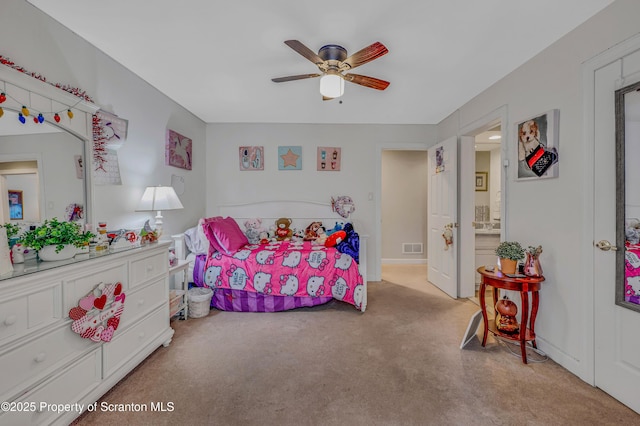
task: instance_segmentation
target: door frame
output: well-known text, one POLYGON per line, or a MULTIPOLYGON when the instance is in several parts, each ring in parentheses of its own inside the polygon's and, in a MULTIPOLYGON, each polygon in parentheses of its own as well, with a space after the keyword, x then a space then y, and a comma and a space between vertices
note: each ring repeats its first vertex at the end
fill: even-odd
POLYGON ((376 281, 381 281, 382 269, 381 263, 382 259, 382 208, 381 204, 382 186, 382 152, 386 150, 399 151, 427 151, 429 147, 435 144, 435 142, 430 144, 426 142, 422 143, 381 143, 376 146, 376 170, 375 193, 373 194, 375 210, 375 227, 374 250, 374 263, 373 268, 374 276, 369 278, 369 280, 376 281))
MULTIPOLYGON (((583 345, 584 363, 580 363, 581 367, 579 375, 582 379, 595 387, 595 331, 593 326, 595 319, 595 278, 593 258, 594 254, 593 243, 595 239, 594 231, 595 223, 594 205, 595 201, 595 185, 593 180, 595 175, 595 136, 594 132, 595 106, 595 75, 596 71, 640 49, 640 35, 636 35, 616 45, 584 62, 582 66, 582 82, 583 102, 582 125, 585 145, 583 151, 583 172, 584 192, 582 197, 583 201, 583 227, 582 231, 583 239, 581 254, 583 259, 591 259, 592 268, 583 268, 583 274, 582 281, 589 290, 582 292, 583 320, 582 322, 585 326, 583 345)), ((621 77, 620 88, 625 85, 621 77)))
MULTIPOLYGON (((508 163, 508 146, 507 141, 509 141, 508 110, 507 105, 503 105, 476 120, 461 127, 459 133, 459 173, 472 173, 475 169, 475 155, 471 155, 466 137, 476 138, 475 136, 500 124, 501 132, 501 161, 503 167, 500 182, 501 197, 500 206, 500 214, 501 240, 503 241, 507 238, 508 220, 506 213, 507 187, 508 163)), ((459 269, 458 274, 459 285, 458 290, 460 297, 475 297, 475 231, 469 232, 469 227, 463 224, 469 224, 475 216, 475 192, 466 191, 462 188, 458 201, 460 229, 460 250, 458 254, 459 269)), ((466 175, 460 175, 460 181, 464 179, 466 175)))

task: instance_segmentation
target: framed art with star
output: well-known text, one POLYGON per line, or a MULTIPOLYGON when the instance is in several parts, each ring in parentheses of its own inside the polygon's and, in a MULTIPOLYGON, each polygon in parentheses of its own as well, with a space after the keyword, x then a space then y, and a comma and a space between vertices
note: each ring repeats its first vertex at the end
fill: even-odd
POLYGON ((278 146, 278 170, 302 170, 302 146, 278 146))

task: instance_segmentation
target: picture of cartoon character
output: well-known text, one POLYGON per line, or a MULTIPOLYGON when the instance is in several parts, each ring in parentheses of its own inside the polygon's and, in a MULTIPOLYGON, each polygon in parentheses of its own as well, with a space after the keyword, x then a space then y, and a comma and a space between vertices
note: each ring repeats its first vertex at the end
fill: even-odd
POLYGON ((281 287, 280 293, 283 295, 287 295, 291 296, 295 295, 298 290, 299 286, 299 282, 297 277, 292 274, 287 275, 281 275, 280 279, 281 287))
POLYGON ((221 266, 211 266, 205 271, 204 278, 205 284, 211 288, 220 287, 222 284, 221 272, 222 268, 221 266))
POLYGON ((307 291, 310 296, 315 297, 323 296, 325 294, 324 277, 313 276, 308 279, 307 285, 307 291))
POLYGON ((339 269, 346 270, 348 270, 352 263, 353 259, 351 256, 338 252, 337 251, 336 256, 335 267, 339 269))
POLYGON ((360 309, 364 299, 365 294, 364 293, 365 289, 363 285, 357 285, 354 290, 354 301, 356 308, 360 309))
POLYGON ((325 251, 316 251, 310 253, 308 258, 306 259, 309 265, 313 268, 322 270, 328 264, 327 256, 325 251))
POLYGON ((245 288, 248 278, 246 271, 242 268, 232 267, 226 272, 229 277, 229 284, 230 288, 237 290, 242 290, 245 288))
POLYGON ((255 274, 253 281, 253 285, 256 291, 260 293, 267 294, 272 294, 272 284, 270 283, 272 275, 263 272, 259 272, 255 274))
POLYGON ((274 262, 274 257, 275 251, 267 250, 262 250, 256 254, 256 260, 260 265, 273 264, 274 262))
POLYGON ((332 287, 332 295, 335 299, 340 300, 344 300, 344 298, 349 288, 345 279, 341 277, 339 277, 336 281, 334 285, 332 287))
POLYGON ((286 252, 285 255, 282 265, 283 266, 294 268, 298 266, 301 260, 302 254, 298 251, 294 251, 290 252, 286 252))

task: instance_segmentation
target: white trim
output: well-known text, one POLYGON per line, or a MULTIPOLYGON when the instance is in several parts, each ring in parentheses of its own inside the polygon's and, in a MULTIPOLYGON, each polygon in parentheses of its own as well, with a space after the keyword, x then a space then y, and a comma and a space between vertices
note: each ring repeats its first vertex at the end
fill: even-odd
POLYGON ((583 171, 584 191, 582 195, 583 203, 583 224, 582 235, 583 241, 579 242, 582 249, 582 257, 585 261, 584 265, 591 265, 591 268, 581 268, 582 277, 576 277, 589 290, 582 292, 583 314, 582 324, 584 324, 583 349, 584 362, 579 362, 573 371, 583 380, 595 386, 595 274, 594 270, 596 266, 593 260, 593 248, 595 220, 593 209, 595 201, 594 196, 595 137, 594 133, 595 107, 595 75, 596 71, 640 49, 640 33, 614 46, 586 61, 582 65, 583 106, 582 123, 585 143, 583 151, 583 171))
POLYGON ((423 143, 401 143, 383 142, 376 145, 376 165, 375 188, 374 196, 375 216, 375 225, 374 254, 373 263, 370 267, 373 271, 373 275, 369 280, 376 281, 380 281, 382 273, 381 263, 382 249, 382 223, 381 200, 382 178, 382 153, 384 150, 411 151, 427 151, 430 145, 427 142, 423 143))
POLYGON ((394 264, 427 264, 427 260, 426 258, 420 259, 393 259, 385 258, 381 259, 381 265, 394 264))

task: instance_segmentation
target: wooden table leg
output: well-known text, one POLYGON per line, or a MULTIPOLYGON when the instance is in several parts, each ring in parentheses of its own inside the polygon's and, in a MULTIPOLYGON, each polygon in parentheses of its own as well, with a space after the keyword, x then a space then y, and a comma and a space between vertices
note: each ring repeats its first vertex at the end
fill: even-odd
POLYGON ((526 334, 528 322, 529 313, 528 298, 528 291, 521 291, 522 310, 520 328, 519 332, 521 351, 523 363, 527 364, 526 343, 526 334))
POLYGON ((537 315, 539 304, 539 291, 532 291, 532 308, 530 322, 530 331, 533 339, 532 344, 534 348, 538 348, 537 347, 535 336, 535 323, 537 315))
POLYGON ((484 330, 482 344, 483 348, 486 345, 488 333, 488 319, 486 309, 486 299, 485 301, 486 284, 484 278, 485 277, 481 277, 481 282, 479 290, 479 300, 481 311, 483 316, 483 320, 484 330))

